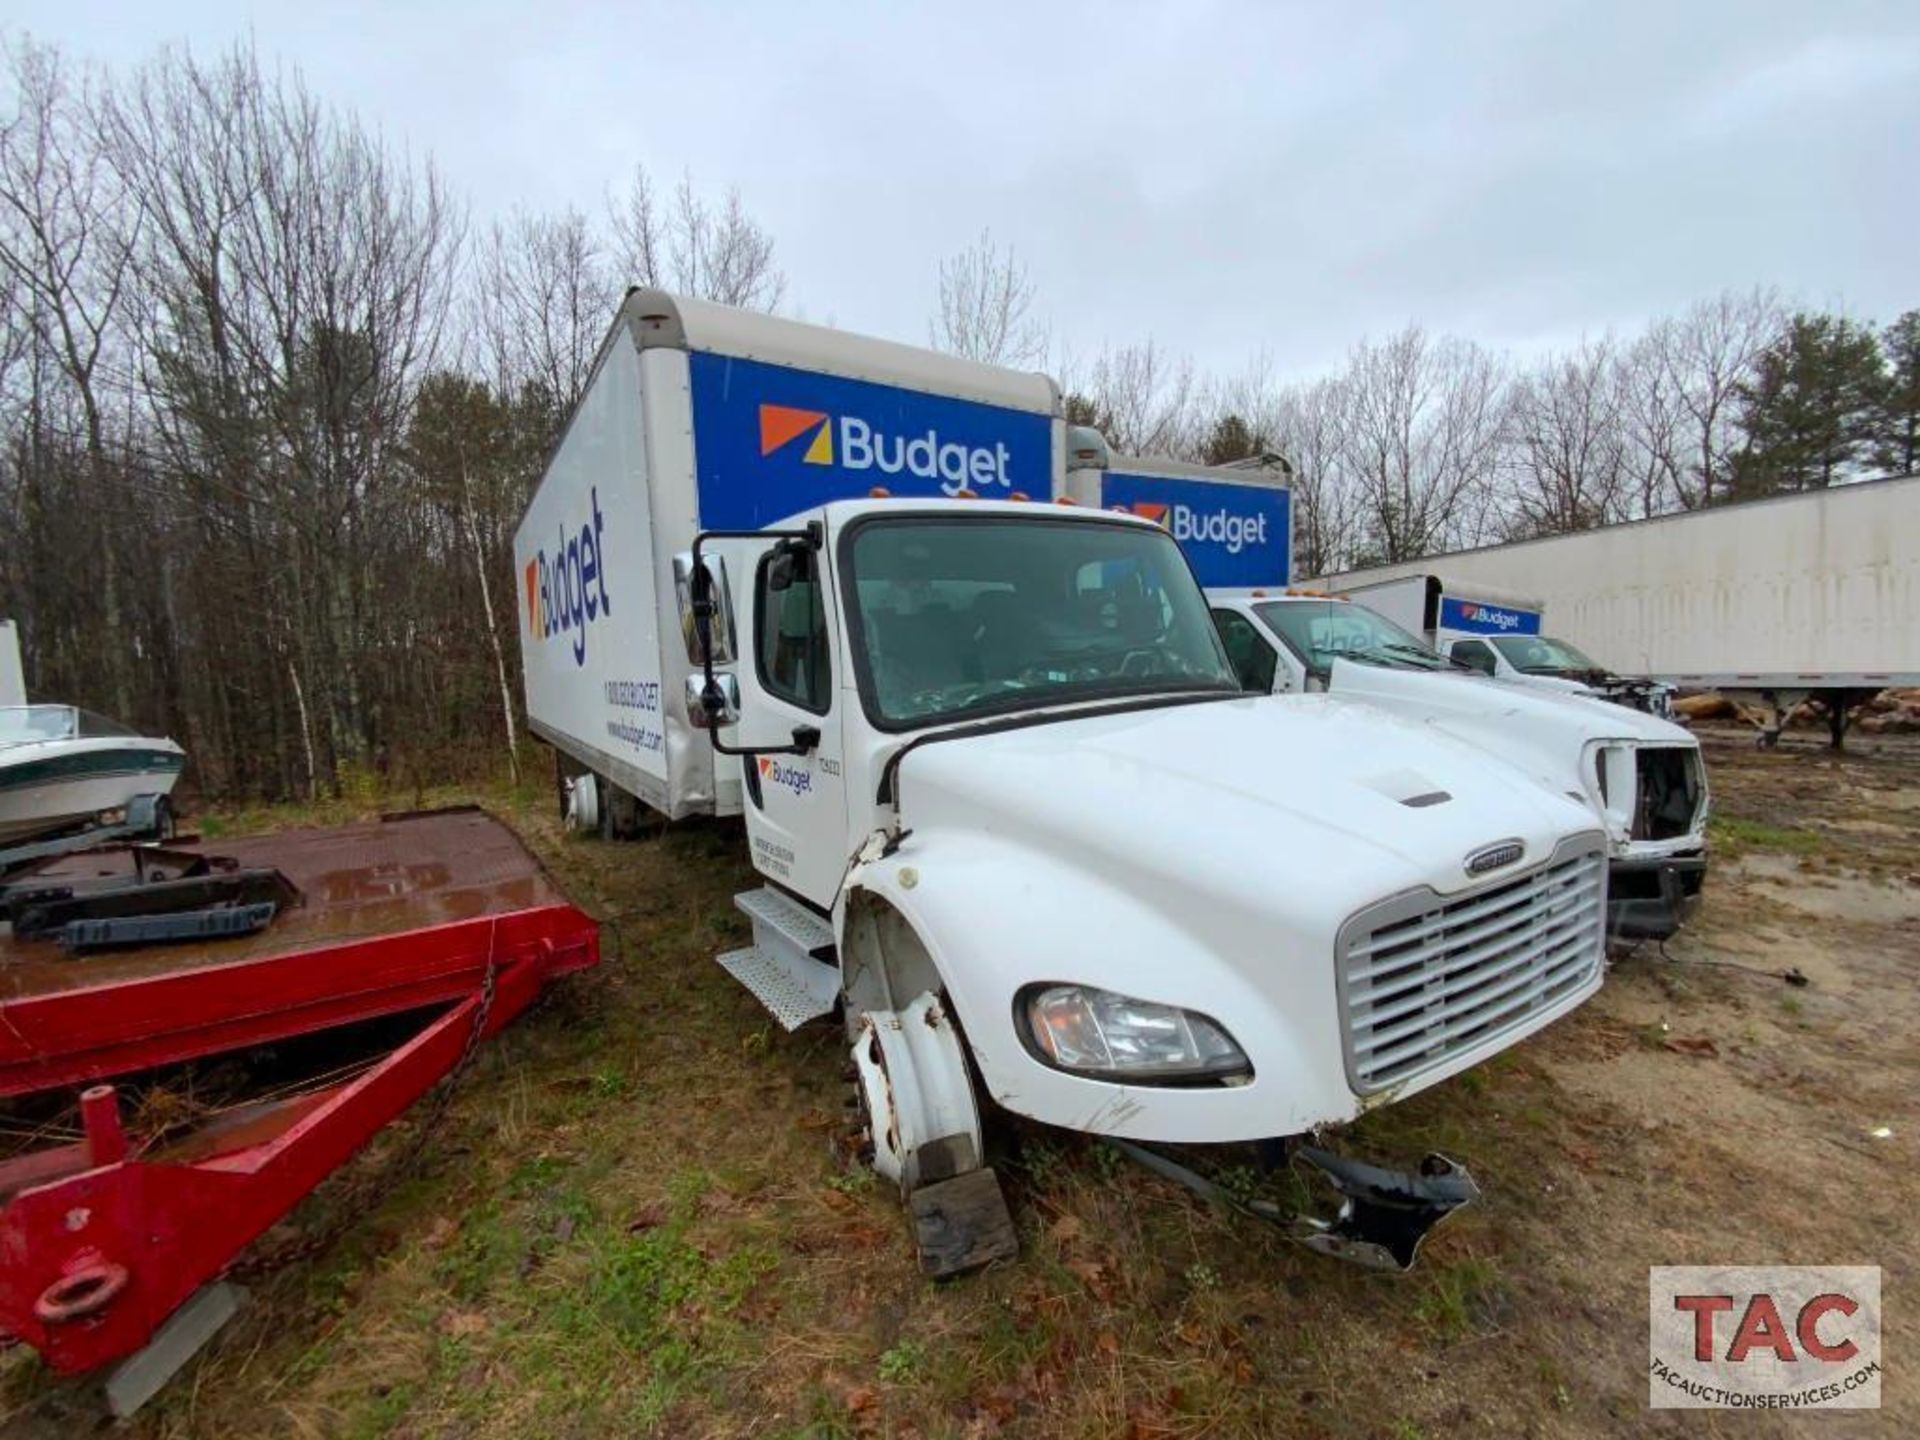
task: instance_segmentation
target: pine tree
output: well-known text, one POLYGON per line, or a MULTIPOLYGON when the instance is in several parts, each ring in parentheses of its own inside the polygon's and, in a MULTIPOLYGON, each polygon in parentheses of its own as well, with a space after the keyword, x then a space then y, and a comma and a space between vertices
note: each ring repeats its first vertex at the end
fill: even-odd
POLYGON ((1891 369, 1883 391, 1879 428, 1878 464, 1898 474, 1910 474, 1920 469, 1920 310, 1910 310, 1884 329, 1883 346, 1891 369))
POLYGON ((1202 462, 1208 465, 1216 466, 1257 456, 1267 448, 1264 437, 1250 427, 1240 415, 1229 412, 1219 417, 1214 423, 1202 447, 1202 462))
POLYGON ((1885 372, 1878 340, 1871 328, 1837 315, 1794 315, 1783 337, 1760 356, 1753 379, 1740 387, 1741 422, 1748 443, 1735 460, 1732 489, 1738 498, 1829 486, 1851 468, 1868 461, 1881 414, 1885 372))

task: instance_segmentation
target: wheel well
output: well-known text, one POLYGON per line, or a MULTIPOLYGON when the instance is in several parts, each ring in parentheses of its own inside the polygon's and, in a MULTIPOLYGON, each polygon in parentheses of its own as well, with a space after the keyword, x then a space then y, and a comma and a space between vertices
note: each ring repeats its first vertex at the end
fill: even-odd
POLYGON ((941 993, 945 984, 927 948, 907 918, 888 901, 864 889, 856 889, 847 901, 840 956, 849 1015, 871 1010, 898 1010, 923 992, 941 993))

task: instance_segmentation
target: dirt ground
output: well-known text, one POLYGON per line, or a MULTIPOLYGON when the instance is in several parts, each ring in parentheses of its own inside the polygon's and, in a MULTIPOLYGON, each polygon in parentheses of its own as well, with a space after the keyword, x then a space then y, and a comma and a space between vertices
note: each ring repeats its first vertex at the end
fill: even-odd
MULTIPOLYGON (((1368 1118, 1341 1138, 1345 1149, 1400 1161, 1437 1148, 1470 1165, 1487 1196, 1435 1234, 1413 1275, 1371 1276, 1317 1257, 1261 1224, 1215 1210, 1084 1138, 1010 1126, 1001 1166, 1024 1247, 1018 1263, 941 1286, 920 1279, 897 1201, 829 1156, 842 1095, 835 1029, 783 1033, 711 960, 746 932, 728 897, 750 883, 736 834, 702 825, 619 846, 563 838, 534 798, 494 802, 534 844, 575 900, 606 919, 606 965, 567 982, 480 1056, 418 1172, 397 1185, 327 1255, 258 1283, 242 1316, 125 1433, 140 1436, 848 1436, 1269 1436, 1906 1435, 1920 1430, 1920 1322, 1911 1304, 1920 1178, 1920 744, 1860 736, 1844 759, 1795 734, 1771 754, 1732 729, 1707 731, 1715 855, 1703 912, 1678 941, 1622 957, 1593 1003, 1495 1062, 1368 1118), (1820 1416, 1647 1410, 1647 1266, 1736 1262, 1879 1264, 1886 1304, 1884 1409, 1820 1416)), ((92 1391, 49 1379, 29 1351, 0 1357, 0 1432, 35 1436, 86 1433, 92 1391)), ((406 1142, 403 1123, 354 1168, 364 1176, 406 1142)), ((325 1225, 337 1182, 299 1213, 302 1226, 325 1225)))

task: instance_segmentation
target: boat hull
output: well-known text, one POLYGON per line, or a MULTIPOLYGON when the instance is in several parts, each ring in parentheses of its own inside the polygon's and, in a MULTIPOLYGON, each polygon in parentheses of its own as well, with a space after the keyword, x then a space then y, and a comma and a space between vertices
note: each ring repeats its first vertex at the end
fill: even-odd
POLYGON ((121 809, 137 795, 169 795, 184 764, 184 751, 167 741, 116 738, 75 740, 31 747, 33 754, 0 757, 0 846, 75 829, 105 812, 121 809))

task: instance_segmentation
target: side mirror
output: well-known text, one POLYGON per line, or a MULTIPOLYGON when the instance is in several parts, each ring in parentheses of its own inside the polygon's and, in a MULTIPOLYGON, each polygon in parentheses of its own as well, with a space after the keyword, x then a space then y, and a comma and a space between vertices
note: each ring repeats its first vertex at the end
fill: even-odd
POLYGON ((711 690, 702 675, 688 675, 685 681, 685 707, 689 723, 697 729, 711 729, 737 723, 739 718, 740 696, 737 677, 729 672, 714 675, 711 690))
POLYGON ((708 645, 713 665, 731 664, 735 658, 735 631, 726 564, 723 556, 707 555, 697 567, 692 552, 686 551, 674 555, 673 566, 679 615, 687 656, 693 665, 703 664, 697 610, 701 606, 708 607, 708 645))

